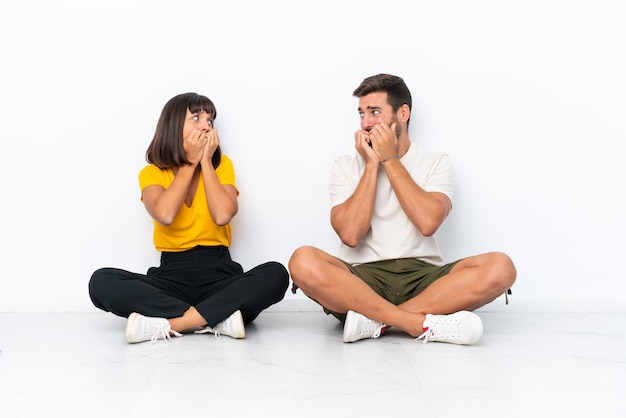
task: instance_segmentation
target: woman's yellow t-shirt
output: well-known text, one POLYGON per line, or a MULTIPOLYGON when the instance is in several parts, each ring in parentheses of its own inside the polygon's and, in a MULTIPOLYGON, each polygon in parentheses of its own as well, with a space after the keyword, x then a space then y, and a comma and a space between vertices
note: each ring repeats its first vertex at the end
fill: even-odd
MULTIPOLYGON (((210 214, 206 198, 203 179, 201 175, 198 186, 190 208, 184 202, 180 210, 172 223, 168 226, 162 225, 153 219, 154 229, 153 239, 156 250, 162 252, 181 252, 195 247, 199 245, 206 246, 216 246, 221 245, 229 247, 231 242, 231 225, 220 226, 215 224, 210 214)), ((159 185, 167 189, 174 180, 174 173, 172 169, 161 169, 151 164, 143 168, 139 174, 139 184, 141 190, 150 185, 159 185)), ((231 185, 236 188, 234 168, 232 162, 226 155, 222 155, 220 164, 215 170, 220 183, 224 185, 231 185)))

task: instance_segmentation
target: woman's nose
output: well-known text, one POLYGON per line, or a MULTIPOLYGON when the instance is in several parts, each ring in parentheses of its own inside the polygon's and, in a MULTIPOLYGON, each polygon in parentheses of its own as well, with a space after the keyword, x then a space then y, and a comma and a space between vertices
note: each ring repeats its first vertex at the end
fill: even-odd
POLYGON ((208 120, 207 120, 202 128, 203 131, 208 131, 212 129, 212 121, 208 120))

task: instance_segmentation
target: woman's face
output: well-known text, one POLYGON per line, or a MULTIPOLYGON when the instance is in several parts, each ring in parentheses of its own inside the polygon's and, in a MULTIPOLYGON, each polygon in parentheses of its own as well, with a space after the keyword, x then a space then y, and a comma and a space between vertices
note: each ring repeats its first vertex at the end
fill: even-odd
POLYGON ((201 111, 197 113, 191 113, 187 108, 185 120, 183 128, 183 138, 187 138, 188 135, 194 131, 198 130, 199 131, 206 132, 210 131, 213 127, 213 120, 210 114, 206 113, 205 111, 201 111))

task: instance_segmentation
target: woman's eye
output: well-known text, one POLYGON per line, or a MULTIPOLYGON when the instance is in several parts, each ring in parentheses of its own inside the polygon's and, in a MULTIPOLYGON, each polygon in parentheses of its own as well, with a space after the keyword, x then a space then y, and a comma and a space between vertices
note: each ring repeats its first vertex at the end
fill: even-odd
POLYGON ((197 115, 193 115, 192 118, 193 120, 197 121, 199 120, 199 116, 197 115))

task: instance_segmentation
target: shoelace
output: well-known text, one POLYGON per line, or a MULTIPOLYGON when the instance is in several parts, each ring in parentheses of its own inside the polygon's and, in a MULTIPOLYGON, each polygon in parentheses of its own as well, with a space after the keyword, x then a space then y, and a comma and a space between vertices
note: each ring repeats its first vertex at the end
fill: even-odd
POLYGON ((199 334, 212 333, 214 334, 216 339, 220 339, 221 338, 221 334, 220 333, 217 329, 217 325, 215 328, 216 329, 206 326, 200 330, 194 331, 195 334, 199 334))
POLYGON ((433 335, 433 333, 429 327, 426 327, 424 332, 419 336, 416 338, 415 339, 416 341, 421 339, 423 338, 424 339, 423 343, 426 344, 431 336, 433 335))
POLYGON ((385 325, 369 319, 367 319, 362 323, 362 327, 360 331, 360 335, 370 336, 371 334, 371 338, 378 338, 381 334, 382 331, 385 327, 385 325))
POLYGON ((155 345, 156 342, 160 337, 167 341, 168 340, 172 340, 170 333, 177 337, 182 337, 182 334, 177 332, 170 329, 166 326, 162 326, 160 327, 156 327, 154 333, 151 338, 151 343, 155 345))
POLYGON ((427 343, 430 338, 434 336, 439 337, 449 336, 453 336, 458 334, 458 322, 454 321, 437 321, 432 324, 428 327, 425 327, 423 333, 414 340, 424 339, 423 344, 427 343), (435 326, 437 327, 437 332, 435 336, 435 326))

